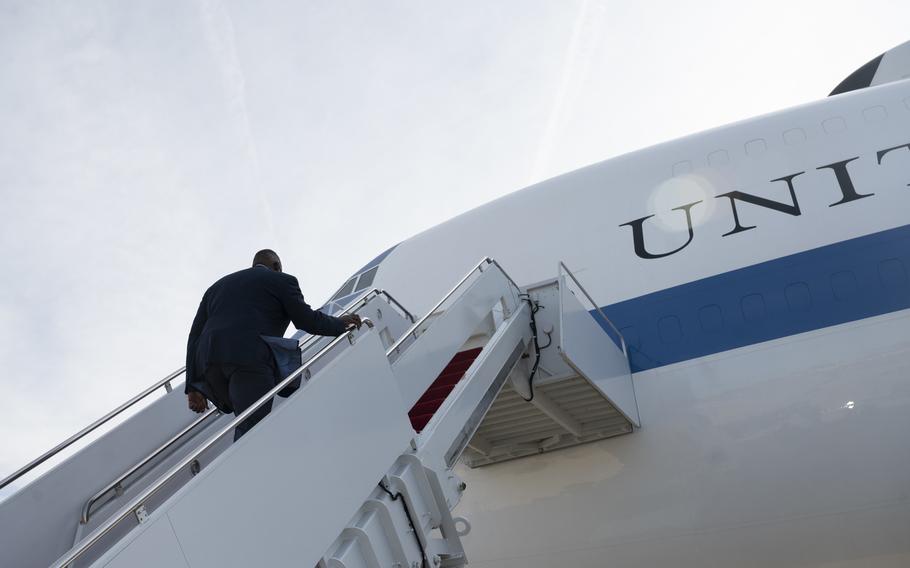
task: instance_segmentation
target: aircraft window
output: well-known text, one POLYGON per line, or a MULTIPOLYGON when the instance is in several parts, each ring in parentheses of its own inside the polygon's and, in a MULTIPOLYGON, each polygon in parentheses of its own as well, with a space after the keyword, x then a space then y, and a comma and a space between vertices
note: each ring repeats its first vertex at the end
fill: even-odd
POLYGON ((863 116, 867 122, 878 122, 887 119, 887 111, 884 107, 879 105, 867 108, 863 110, 863 116))
POLYGON ((623 336, 630 350, 640 350, 641 344, 641 338, 634 326, 628 326, 626 327, 620 328, 620 332, 623 336))
POLYGON ((675 343, 682 339, 682 333, 680 321, 678 317, 674 315, 670 315, 660 319, 658 323, 659 332, 661 339, 664 343, 675 343))
POLYGON ((703 306, 699 311, 699 320, 703 331, 708 332, 718 332, 722 330, 723 326, 723 317, 721 307, 715 304, 703 306))
POLYGON ((692 172, 692 163, 689 161, 681 161, 673 164, 672 169, 672 175, 675 176, 684 174, 692 172))
POLYGON ((757 155, 762 153, 767 150, 767 142, 763 139, 759 138, 746 142, 745 147, 745 151, 747 155, 757 155))
POLYGON ((904 99, 905 106, 909 109, 910 109, 910 97, 904 99))
POLYGON ((355 277, 346 282, 342 287, 332 298, 332 300, 336 300, 343 297, 348 295, 353 291, 357 278, 355 277))
POLYGON ((783 134, 783 139, 787 145, 797 145, 803 143, 806 139, 806 133, 800 128, 795 128, 785 131, 783 134))
POLYGON ((807 283, 803 282, 795 282, 788 285, 785 290, 785 294, 788 305, 791 311, 800 312, 804 312, 811 309, 811 294, 807 283))
POLYGON ((760 294, 751 294, 741 298, 741 307, 744 318, 746 322, 752 322, 760 320, 765 317, 765 302, 763 296, 760 294))
POLYGON ((851 271, 841 271, 831 275, 830 279, 831 285, 835 298, 840 301, 845 301, 850 299, 857 292, 857 284, 855 274, 851 271))
POLYGON ((883 285, 887 289, 906 293, 908 284, 908 277, 906 269, 901 260, 896 258, 884 260, 879 264, 879 271, 883 285))
POLYGON ((829 134, 833 134, 847 130, 847 125, 843 118, 839 117, 833 117, 823 121, 822 125, 824 130, 829 134))
POLYGON ((376 274, 378 270, 379 266, 376 266, 371 269, 361 274, 357 286, 356 291, 362 290, 372 285, 376 274))
POLYGON ((722 149, 713 152, 709 154, 707 158, 709 165, 714 166, 718 166, 728 164, 730 160, 728 152, 722 149))

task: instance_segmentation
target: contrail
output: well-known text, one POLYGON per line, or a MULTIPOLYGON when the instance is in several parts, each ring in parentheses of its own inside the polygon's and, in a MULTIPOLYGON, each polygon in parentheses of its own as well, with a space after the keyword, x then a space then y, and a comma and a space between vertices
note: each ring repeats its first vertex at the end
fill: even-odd
POLYGON ((269 237, 274 238, 276 234, 272 211, 267 195, 263 188, 259 156, 252 134, 245 94, 245 78, 236 48, 234 26, 229 12, 221 0, 198 0, 207 45, 219 65, 226 95, 226 100, 229 112, 235 120, 235 124, 244 143, 245 149, 252 171, 248 183, 254 187, 259 200, 269 237))
MULTIPOLYGON (((595 25, 593 30, 585 30, 591 8, 591 0, 583 0, 578 11, 563 62, 563 69, 547 124, 539 144, 536 158, 528 180, 528 185, 540 181, 544 176, 552 155, 558 132, 563 127, 565 110, 576 97, 578 89, 577 82, 585 78, 590 65, 592 45, 590 41, 582 42, 585 35, 594 36, 587 38, 597 42, 601 26, 595 25)), ((603 15, 604 7, 598 3, 599 12, 603 15)), ((598 17, 595 24, 599 24, 602 19, 598 17)))

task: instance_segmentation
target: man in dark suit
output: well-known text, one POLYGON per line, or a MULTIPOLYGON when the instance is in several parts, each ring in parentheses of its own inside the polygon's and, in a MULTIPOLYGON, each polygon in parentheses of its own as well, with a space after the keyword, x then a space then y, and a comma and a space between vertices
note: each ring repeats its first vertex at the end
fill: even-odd
MULTIPOLYGON (((188 338, 186 368, 186 392, 190 409, 198 413, 206 411, 208 398, 222 412, 242 413, 285 377, 279 377, 273 354, 263 337, 282 337, 291 321, 301 330, 318 335, 339 336, 350 326, 360 327, 361 319, 356 315, 347 315, 337 318, 313 310, 304 300, 296 277, 283 273, 279 256, 273 251, 266 249, 255 253, 252 267, 223 277, 206 291, 199 306, 188 338)), ((271 411, 270 400, 235 429, 235 441, 271 411)))

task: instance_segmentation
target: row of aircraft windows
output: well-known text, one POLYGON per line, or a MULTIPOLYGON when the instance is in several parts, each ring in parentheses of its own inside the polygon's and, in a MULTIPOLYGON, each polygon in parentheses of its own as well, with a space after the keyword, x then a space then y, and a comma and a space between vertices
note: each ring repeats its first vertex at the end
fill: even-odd
MULTIPOLYGON (((878 274, 883 291, 887 294, 910 292, 910 281, 906 267, 900 259, 892 258, 880 262, 878 266, 878 274)), ((814 309, 811 289, 808 283, 800 281, 788 284, 783 291, 789 312, 796 314, 806 314, 814 309)), ((829 275, 829 284, 835 302, 849 302, 856 299, 859 288, 854 271, 844 270, 829 275)), ((767 308, 764 296, 760 293, 750 293, 740 299, 738 307, 742 318, 746 323, 760 323, 767 315, 767 308)), ((709 304, 698 309, 698 319, 700 330, 705 333, 719 333, 725 330, 724 309, 718 304, 709 304)), ((662 343, 671 344, 681 341, 683 337, 683 328, 679 317, 675 315, 665 315, 658 320, 658 333, 662 343)))
MULTIPOLYGON (((822 121, 821 126, 825 133, 832 135, 847 131, 848 127, 845 118, 835 116, 822 121)), ((877 105, 863 109, 862 114, 865 121, 869 123, 876 123, 885 121, 888 117, 888 110, 883 106, 877 105)), ((789 146, 797 146, 807 140, 807 133, 801 128, 794 128, 782 132, 781 137, 785 144, 789 146)), ((723 148, 707 154, 706 161, 709 166, 716 167, 727 165, 731 160, 729 152, 723 148)), ((767 151, 768 145, 765 139, 757 138, 744 143, 745 154, 749 156, 757 156, 767 151)), ((693 170, 693 162, 686 160, 673 164, 672 169, 673 176, 689 173, 693 170)), ((906 107, 910 111, 910 97, 903 100, 906 107)))

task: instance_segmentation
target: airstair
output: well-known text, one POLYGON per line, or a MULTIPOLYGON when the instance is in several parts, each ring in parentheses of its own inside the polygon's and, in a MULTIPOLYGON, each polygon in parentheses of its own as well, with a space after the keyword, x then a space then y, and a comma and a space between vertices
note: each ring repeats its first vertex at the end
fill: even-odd
POLYGON ((426 315, 417 320, 385 290, 369 290, 345 311, 359 313, 369 325, 334 338, 298 336, 305 363, 240 416, 221 416, 215 409, 198 416, 186 411, 182 389, 170 389, 180 369, 3 481, 1 488, 58 454, 163 386, 167 393, 76 452, 0 505, 0 543, 5 567, 250 567, 456 567, 468 563, 461 539, 471 528, 469 522, 452 514, 466 488, 453 469, 460 460, 472 468, 632 432, 640 422, 624 340, 562 262, 555 279, 521 289, 496 262, 486 257, 464 276, 426 315), (287 398, 277 398, 271 414, 238 441, 231 443, 233 427, 294 383, 302 386, 287 398))

